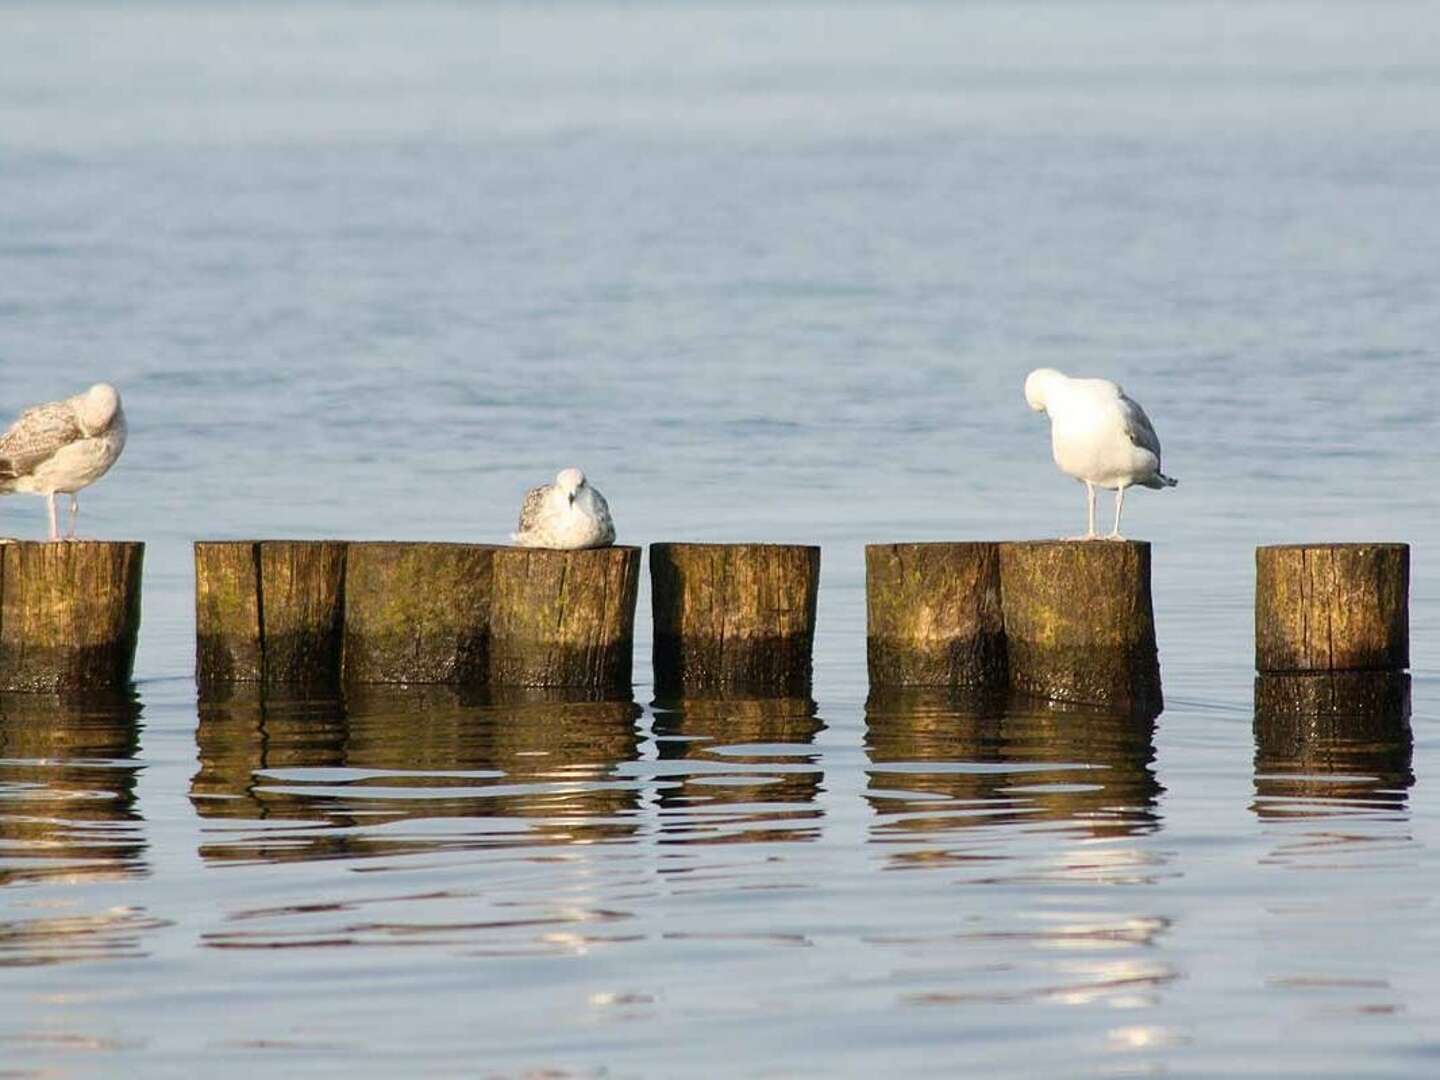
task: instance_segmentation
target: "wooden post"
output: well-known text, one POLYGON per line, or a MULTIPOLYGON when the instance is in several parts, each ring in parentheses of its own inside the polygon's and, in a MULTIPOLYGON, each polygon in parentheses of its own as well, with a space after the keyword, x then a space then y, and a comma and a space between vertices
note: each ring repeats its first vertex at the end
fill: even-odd
POLYGON ((607 690, 628 690, 632 677, 634 617, 638 585, 640 548, 625 546, 574 550, 499 547, 493 551, 493 590, 491 607, 490 680, 493 687, 560 687, 607 690))
POLYGON ((0 545, 0 677, 0 691, 51 692, 121 688, 130 682, 138 636, 144 544, 132 542, 14 542, 0 545))
POLYGON ((682 697, 722 690, 751 695, 809 696, 821 549, 813 546, 761 544, 690 544, 656 543, 650 547, 654 632, 653 655, 657 695, 682 697))
POLYGON ((1035 541, 1002 543, 998 552, 1010 687, 1027 694, 1064 702, 1123 707, 1129 711, 1157 715, 1163 707, 1151 595, 1150 544, 1136 541, 1106 542, 1035 541))
POLYGON ((995 543, 902 543, 870 545, 866 547, 867 645, 869 676, 871 687, 950 686, 982 689, 1005 687, 1007 674, 998 551, 995 543))
POLYGON ((1408 672, 1352 671, 1269 674, 1257 675, 1254 687, 1255 724, 1286 723, 1299 717, 1363 720, 1376 717, 1390 717, 1408 721, 1411 707, 1411 680, 1408 672))
POLYGON ((493 546, 446 543, 367 543, 349 543, 346 559, 344 613, 344 676, 346 683, 440 683, 476 686, 488 681, 493 546))
POLYGON ((203 684, 256 681, 272 686, 333 686, 340 682, 346 543, 333 541, 196 542, 197 679, 203 684))
POLYGON ((1260 673, 1366 671, 1402 671, 1409 666, 1408 614, 1409 548, 1405 543, 1285 545, 1257 548, 1255 609, 1256 667, 1260 673))

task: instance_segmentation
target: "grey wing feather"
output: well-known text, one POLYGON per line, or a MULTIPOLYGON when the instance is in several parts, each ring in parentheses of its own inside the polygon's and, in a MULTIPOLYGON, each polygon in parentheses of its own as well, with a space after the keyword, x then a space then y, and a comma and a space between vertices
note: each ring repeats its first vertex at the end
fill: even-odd
POLYGON ((1121 392, 1120 401, 1126 433, 1135 445, 1153 453, 1158 460, 1161 456, 1160 442, 1152 424, 1141 406, 1121 392))
POLYGON ((527 492, 522 505, 518 526, 518 532, 525 533, 538 524, 539 518, 549 490, 549 485, 543 485, 531 489, 527 492))
POLYGON ((64 446, 84 437, 72 406, 64 401, 35 406, 24 411, 19 418, 0 438, 0 479, 13 479, 26 476, 64 446))

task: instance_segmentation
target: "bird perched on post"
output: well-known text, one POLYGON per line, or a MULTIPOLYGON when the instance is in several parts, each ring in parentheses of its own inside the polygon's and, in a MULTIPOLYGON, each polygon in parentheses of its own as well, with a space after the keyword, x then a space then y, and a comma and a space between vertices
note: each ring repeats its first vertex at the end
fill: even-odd
POLYGON ((582 471, 577 468, 567 468, 556 475, 555 483, 532 488, 527 494, 522 505, 518 531, 511 536, 515 544, 526 547, 572 549, 610 546, 615 542, 615 530, 607 503, 602 494, 590 485, 582 471))
POLYGON ((77 493, 103 476, 117 460, 126 442, 127 426, 118 391, 112 385, 100 383, 73 397, 27 408, 0 438, 0 494, 23 492, 48 496, 50 540, 59 540, 55 498, 59 492, 70 495, 70 521, 68 539, 74 539, 78 507, 77 493))
POLYGON ((1123 540, 1119 530, 1125 489, 1133 484, 1157 489, 1176 486, 1178 481, 1161 473, 1161 447, 1153 426, 1141 406, 1125 395, 1121 387, 1109 380, 1094 378, 1071 378, 1052 368, 1032 370, 1025 382, 1025 398, 1032 409, 1046 413, 1051 421, 1053 460, 1062 471, 1084 483, 1087 489, 1088 527, 1085 539, 1095 538, 1095 490, 1097 486, 1116 489, 1115 525, 1107 539, 1123 540))

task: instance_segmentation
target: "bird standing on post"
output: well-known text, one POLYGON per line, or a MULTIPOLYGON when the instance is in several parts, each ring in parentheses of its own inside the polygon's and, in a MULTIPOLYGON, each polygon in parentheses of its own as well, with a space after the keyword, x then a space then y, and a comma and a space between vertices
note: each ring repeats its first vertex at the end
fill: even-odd
POLYGON ((0 495, 21 492, 45 495, 48 500, 50 540, 60 540, 55 499, 60 492, 70 495, 70 525, 67 539, 74 539, 78 508, 77 493, 103 476, 118 458, 126 443, 127 427, 118 390, 102 382, 73 397, 28 408, 0 438, 0 495))
POLYGON ((1094 378, 1071 378, 1051 368, 1033 370, 1025 381, 1025 398, 1032 409, 1046 413, 1051 420, 1053 460, 1062 471, 1087 485, 1088 529, 1083 539, 1095 539, 1095 490, 1097 486, 1116 489, 1115 525, 1107 539, 1121 540, 1120 523, 1126 486, 1138 485, 1157 489, 1176 486, 1178 481, 1161 473, 1161 447, 1153 426, 1140 405, 1125 395, 1121 387, 1109 380, 1094 378))
POLYGON ((602 494, 589 484, 583 472, 577 468, 567 468, 557 475, 554 483, 533 488, 526 495, 521 512, 518 531, 511 536, 515 544, 525 547, 572 549, 612 546, 616 534, 607 503, 602 494))

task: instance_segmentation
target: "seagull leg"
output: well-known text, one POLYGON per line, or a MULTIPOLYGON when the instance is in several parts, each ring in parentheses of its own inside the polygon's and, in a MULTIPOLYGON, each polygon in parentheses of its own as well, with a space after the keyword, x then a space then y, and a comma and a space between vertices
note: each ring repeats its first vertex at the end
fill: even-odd
POLYGON ((72 540, 76 539, 76 526, 78 515, 78 495, 73 492, 70 495, 70 517, 68 539, 72 540))
POLYGON ((1088 525, 1087 532, 1084 536, 1068 538, 1076 541, 1092 539, 1096 537, 1095 526, 1095 509, 1096 495, 1094 485, 1089 481, 1085 481, 1087 492, 1087 521, 1088 525))
POLYGON ((1115 521, 1112 531, 1107 538, 1113 540, 1122 540, 1124 539, 1119 530, 1124 497, 1125 485, 1121 484, 1117 489, 1115 521))
POLYGON ((59 531, 57 522, 56 501, 56 493, 52 491, 48 493, 48 498, 49 538, 52 542, 60 539, 59 531))

